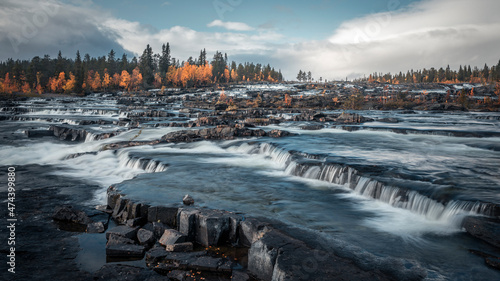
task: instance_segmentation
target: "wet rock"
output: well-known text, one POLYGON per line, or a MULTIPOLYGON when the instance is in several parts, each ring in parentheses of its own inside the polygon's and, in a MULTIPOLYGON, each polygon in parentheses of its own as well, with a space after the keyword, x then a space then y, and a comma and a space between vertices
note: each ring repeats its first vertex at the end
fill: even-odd
POLYGON ((28 138, 38 138, 48 136, 52 136, 54 135, 53 131, 49 130, 26 130, 24 132, 28 138))
POLYGON ((183 200, 183 204, 189 206, 189 205, 193 205, 194 204, 194 200, 191 196, 187 194, 187 195, 184 196, 183 200))
POLYGON ((122 225, 121 226, 117 226, 111 229, 106 232, 106 239, 110 240, 109 239, 110 235, 113 234, 124 237, 130 239, 135 239, 137 234, 138 229, 136 226, 135 228, 122 225))
POLYGON ((377 120, 378 122, 389 123, 399 123, 400 121, 399 119, 395 118, 382 118, 377 120))
POLYGON ((241 222, 240 221, 239 236, 239 240, 241 246, 249 247, 256 241, 261 238, 266 232, 270 231, 270 224, 254 218, 248 218, 241 222))
POLYGON ((267 133, 267 134, 269 137, 278 138, 289 136, 293 135, 293 134, 287 131, 280 130, 276 129, 274 129, 267 133))
POLYGON ((122 216, 124 210, 129 200, 121 197, 118 197, 114 205, 112 216, 115 220, 116 219, 122 216))
POLYGON ((462 225, 469 234, 490 244, 496 247, 500 248, 500 220, 491 218, 481 217, 466 217, 464 220, 462 225))
POLYGON ((173 229, 166 229, 163 234, 159 241, 160 245, 166 246, 173 245, 177 243, 181 243, 186 242, 186 236, 185 236, 181 233, 180 232, 173 229))
POLYGON ((196 227, 196 218, 199 212, 199 210, 195 209, 179 209, 178 219, 178 223, 179 231, 180 232, 186 236, 189 241, 193 241, 195 239, 196 227))
POLYGON ((224 212, 215 210, 200 210, 196 218, 196 229, 195 240, 199 243, 204 246, 216 246, 224 242, 228 237, 230 229, 230 221, 228 216, 224 215, 224 212))
POLYGON ((149 230, 140 228, 137 233, 137 239, 140 245, 146 246, 150 246, 156 241, 155 236, 153 232, 149 230))
POLYGON ((500 258, 498 257, 489 257, 485 259, 485 263, 489 266, 498 270, 500 270, 500 258))
POLYGON ((110 186, 107 190, 107 203, 108 207, 113 211, 118 200, 121 196, 120 194, 114 186, 110 186))
POLYGON ((131 244, 135 244, 135 241, 131 239, 120 236, 116 234, 110 234, 107 242, 106 245, 112 245, 131 244))
POLYGON ((81 129, 77 129, 61 126, 52 126, 48 129, 53 132, 53 135, 61 140, 73 141, 85 141, 87 134, 86 130, 81 129))
POLYGON ((374 120, 370 118, 367 118, 356 113, 347 113, 343 112, 335 121, 338 123, 353 123, 357 124, 361 123, 370 122, 374 120))
POLYGON ((178 243, 170 245, 166 245, 166 251, 173 252, 189 252, 193 251, 193 243, 191 242, 186 242, 182 243, 178 243))
POLYGON ((158 222, 154 222, 150 223, 148 223, 142 228, 150 231, 153 232, 155 240, 158 240, 163 234, 166 229, 170 229, 170 227, 158 222))
POLYGON ((87 225, 86 233, 104 233, 106 229, 106 227, 103 222, 94 222, 87 225))
POLYGON ((151 222, 160 222, 172 227, 176 226, 178 208, 177 207, 155 206, 154 207, 150 207, 148 210, 148 221, 151 222))
POLYGON ((145 268, 126 265, 114 264, 106 264, 100 269, 94 273, 93 280, 100 281, 120 281, 124 280, 133 281, 141 281, 145 280, 152 281, 169 280, 164 277, 150 270, 145 268))
POLYGON ((182 281, 189 280, 189 277, 190 279, 192 273, 188 271, 177 270, 173 270, 167 274, 167 277, 171 279, 172 280, 178 281, 182 281))
POLYGON ((88 217, 86 213, 80 210, 75 209, 71 206, 59 206, 61 207, 56 207, 55 210, 54 214, 52 218, 57 221, 66 222, 83 225, 88 225, 86 224, 92 223, 92 220, 88 217))
POLYGON ((302 126, 301 129, 304 130, 320 130, 324 128, 324 126, 322 125, 305 125, 307 126, 302 126))
POLYGON ((144 256, 145 248, 145 247, 140 245, 126 244, 116 244, 118 245, 112 244, 114 245, 107 245, 106 248, 106 255, 109 257, 121 257, 140 258, 144 256))

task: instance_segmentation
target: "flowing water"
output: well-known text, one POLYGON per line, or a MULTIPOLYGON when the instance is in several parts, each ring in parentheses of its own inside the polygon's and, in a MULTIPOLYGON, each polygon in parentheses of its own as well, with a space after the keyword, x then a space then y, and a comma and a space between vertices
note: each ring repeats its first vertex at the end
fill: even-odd
MULTIPOLYGON (((145 126, 128 130, 110 139, 98 140, 98 134, 124 128, 117 125, 120 118, 128 115, 113 97, 96 96, 83 99, 32 99, 22 102, 15 107, 4 107, 0 113, 7 119, 0 122, 0 166, 42 164, 52 168, 52 174, 81 179, 103 187, 88 204, 105 203, 105 189, 113 183, 130 198, 153 204, 178 203, 187 192, 195 199, 197 205, 239 212, 249 215, 269 217, 349 243, 377 257, 393 257, 414 261, 427 269, 429 280, 500 280, 500 272, 486 267, 483 259, 470 253, 469 248, 500 256, 498 250, 469 236, 461 227, 463 217, 470 215, 492 216, 495 206, 500 204, 500 113, 445 113, 417 112, 413 113, 368 111, 358 114, 376 119, 395 118, 399 123, 370 122, 361 125, 341 126, 326 123, 324 129, 309 132, 300 128, 313 122, 286 122, 261 129, 284 129, 297 135, 279 139, 261 138, 131 147, 114 151, 103 149, 110 143, 132 140, 154 140, 179 128, 145 126), (49 125, 64 124, 86 128, 89 133, 84 142, 61 141, 51 137, 27 138, 23 131, 30 129, 48 129, 49 125)), ((179 116, 177 106, 161 108, 179 116)), ((156 122, 169 122, 165 118, 156 122)))

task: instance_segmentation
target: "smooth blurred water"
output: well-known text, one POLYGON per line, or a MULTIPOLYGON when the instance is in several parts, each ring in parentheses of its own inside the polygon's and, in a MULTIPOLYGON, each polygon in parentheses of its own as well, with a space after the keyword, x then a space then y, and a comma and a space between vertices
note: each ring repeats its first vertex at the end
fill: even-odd
MULTIPOLYGON (((468 252, 470 248, 499 255, 499 251, 467 235, 460 227, 460 221, 466 215, 480 213, 480 209, 463 209, 474 204, 500 204, 500 122, 497 113, 445 113, 417 112, 413 114, 371 111, 357 113, 372 118, 398 118, 399 123, 372 122, 359 125, 357 131, 349 132, 333 124, 327 124, 323 130, 305 131, 300 128, 308 122, 286 122, 279 125, 261 128, 267 130, 277 128, 293 132, 295 136, 278 139, 265 138, 228 141, 206 141, 187 144, 164 144, 126 148, 116 151, 102 150, 107 144, 130 140, 153 140, 181 128, 162 128, 146 127, 130 130, 110 139, 77 143, 63 142, 50 137, 27 139, 22 130, 33 128, 46 128, 53 124, 84 119, 117 121, 123 113, 112 99, 88 98, 84 101, 72 100, 64 102, 57 100, 45 105, 42 101, 24 101, 25 112, 16 113, 16 117, 26 116, 40 118, 33 121, 0 121, 0 165, 48 164, 55 168, 51 173, 85 180, 102 186, 92 203, 104 203, 106 188, 113 183, 130 198, 153 204, 180 203, 184 194, 190 194, 199 206, 229 210, 249 215, 271 217, 299 227, 320 232, 360 247, 377 256, 399 257, 416 261, 429 270, 429 280, 500 280, 500 273, 485 266, 482 259, 468 252), (369 195, 366 191, 370 184, 383 186, 388 195, 396 195, 391 200, 369 195), (321 173, 342 171, 345 175, 344 184, 322 178, 321 173), (143 165, 140 159, 162 164, 161 168, 143 165), (67 159, 73 153, 88 153, 79 157, 67 159), (409 201, 428 205, 409 206, 409 201)), ((97 133, 118 129, 116 125, 90 125, 86 127, 97 133)))

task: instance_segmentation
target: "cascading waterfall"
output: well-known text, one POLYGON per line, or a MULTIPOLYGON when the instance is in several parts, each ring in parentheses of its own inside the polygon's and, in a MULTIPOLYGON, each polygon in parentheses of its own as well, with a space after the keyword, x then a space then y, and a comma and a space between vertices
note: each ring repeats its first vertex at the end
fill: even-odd
MULTIPOLYGON (((348 166, 337 164, 328 164, 321 162, 309 164, 300 163, 294 160, 294 154, 284 149, 268 143, 255 144, 255 149, 244 149, 245 153, 254 154, 263 154, 279 164, 286 174, 311 179, 319 180, 345 186, 357 194, 368 198, 375 199, 388 204, 394 207, 405 209, 422 216, 429 220, 448 222, 455 226, 460 227, 462 221, 465 216, 474 214, 491 216, 493 211, 491 205, 486 203, 461 201, 452 200, 445 203, 439 202, 417 192, 412 190, 406 190, 398 187, 388 186, 376 180, 367 177, 361 176, 358 170, 348 166)), ((310 158, 318 158, 310 155, 310 158)))
POLYGON ((140 169, 145 171, 149 173, 156 173, 166 171, 168 166, 159 161, 151 159, 141 158, 130 156, 129 152, 124 151, 117 152, 120 165, 121 166, 136 169, 140 169))

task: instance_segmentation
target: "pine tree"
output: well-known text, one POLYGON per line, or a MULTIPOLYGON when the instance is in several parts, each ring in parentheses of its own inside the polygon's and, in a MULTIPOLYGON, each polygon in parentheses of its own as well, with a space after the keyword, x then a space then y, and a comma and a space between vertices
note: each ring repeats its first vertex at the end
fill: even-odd
POLYGON ((162 46, 162 53, 159 60, 159 70, 162 74, 163 76, 168 72, 170 65, 171 61, 170 52, 170 46, 168 42, 167 42, 166 46, 164 43, 162 46))
POLYGON ((82 87, 84 80, 84 72, 82 63, 79 50, 78 50, 76 54, 75 65, 74 63, 74 68, 73 72, 75 73, 75 81, 74 91, 77 93, 81 93, 83 89, 82 87))
POLYGON ((154 81, 154 70, 155 70, 153 57, 153 53, 152 49, 149 44, 148 44, 142 55, 140 59, 139 66, 140 71, 143 77, 144 83, 148 86, 152 85, 154 81))

